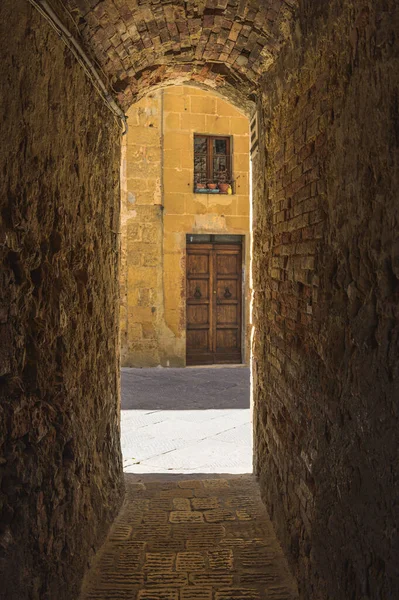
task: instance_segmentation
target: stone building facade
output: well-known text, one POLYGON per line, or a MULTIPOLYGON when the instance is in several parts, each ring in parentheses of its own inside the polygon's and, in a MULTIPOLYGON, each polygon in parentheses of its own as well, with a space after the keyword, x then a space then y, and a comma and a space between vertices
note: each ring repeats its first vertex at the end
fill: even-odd
MULTIPOLYGON (((197 239, 207 243, 210 235, 221 244, 230 240, 242 244, 241 267, 241 289, 236 291, 242 298, 240 313, 241 361, 248 361, 250 332, 249 315, 250 298, 249 277, 250 247, 249 160, 249 118, 217 94, 192 86, 174 86, 151 93, 132 106, 128 113, 129 130, 123 147, 122 172, 122 213, 121 334, 122 366, 185 366, 187 339, 187 314, 186 272, 188 268, 186 257, 187 244, 197 239), (195 134, 207 134, 223 141, 226 136, 230 146, 227 158, 232 193, 222 193, 218 188, 211 190, 194 175, 194 138, 195 134)), ((204 321, 210 316, 205 313, 194 318, 204 321)))

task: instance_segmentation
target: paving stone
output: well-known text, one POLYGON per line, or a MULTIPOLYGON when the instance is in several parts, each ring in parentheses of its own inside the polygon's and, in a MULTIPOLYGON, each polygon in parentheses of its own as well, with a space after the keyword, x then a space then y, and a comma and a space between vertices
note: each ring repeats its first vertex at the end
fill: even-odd
POLYGON ((110 540, 114 541, 125 540, 129 539, 130 536, 132 532, 132 528, 129 524, 129 526, 120 524, 116 524, 113 528, 113 529, 109 537, 110 540))
POLYGON ((220 541, 225 535, 225 530, 223 526, 219 524, 202 523, 188 523, 184 524, 177 524, 173 526, 172 533, 173 538, 190 540, 196 539, 207 540, 209 544, 220 541))
POLYGON ((106 573, 104 572, 100 579, 101 585, 106 589, 127 589, 136 589, 136 585, 142 585, 144 581, 144 577, 143 573, 139 572, 133 572, 127 567, 121 572, 115 570, 111 573, 106 573))
POLYGON ((169 490, 162 490, 160 493, 160 497, 163 498, 172 498, 170 499, 177 498, 191 498, 195 495, 194 494, 192 489, 173 489, 169 490))
POLYGON ((140 539, 152 539, 167 538, 170 534, 171 529, 170 525, 160 525, 147 524, 137 527, 133 532, 133 537, 140 539))
POLYGON ((154 509, 155 510, 148 511, 143 517, 143 522, 145 523, 160 524, 166 524, 168 521, 168 512, 164 510, 154 509))
POLYGON ((204 554, 197 552, 181 552, 177 554, 176 563, 176 570, 179 571, 189 572, 198 571, 203 571, 206 567, 204 554))
POLYGON ((146 546, 146 542, 141 540, 131 540, 127 541, 120 541, 109 545, 115 550, 113 551, 119 554, 123 552, 130 552, 139 554, 143 555, 146 546))
POLYGON ((149 505, 150 510, 163 510, 168 511, 173 510, 174 505, 173 503, 173 499, 169 498, 154 498, 150 500, 149 505))
POLYGON ((137 600, 179 600, 179 591, 176 589, 168 589, 156 587, 157 588, 151 587, 147 587, 146 589, 138 591, 137 600))
POLYGON ((203 487, 203 485, 202 481, 198 480, 183 480, 185 481, 180 481, 178 484, 180 488, 199 489, 203 487))
POLYGON ((150 481, 145 484, 145 488, 149 490, 154 489, 158 491, 170 489, 176 489, 178 486, 178 482, 168 482, 150 481))
POLYGON ((228 588, 221 591, 216 591, 215 596, 215 600, 261 600, 260 592, 255 589, 233 588, 228 588))
POLYGON ((251 520, 254 518, 248 512, 247 510, 237 510, 236 513, 238 519, 244 521, 251 520))
POLYGON ((298 596, 282 552, 271 527, 266 510, 262 503, 254 476, 203 479, 162 481, 166 476, 126 476, 127 493, 126 500, 106 542, 98 554, 85 580, 81 600, 297 600, 298 596), (247 520, 247 509, 240 506, 240 497, 248 503, 250 493, 252 497, 253 518, 247 520), (146 477, 145 484, 131 486, 128 478, 146 477), (131 524, 141 508, 144 522, 136 527, 131 524), (208 515, 217 520, 235 518, 237 514, 244 518, 210 523, 202 518, 208 515), (189 497, 173 496, 178 492, 189 493, 189 497), (193 492, 205 493, 204 497, 192 497, 193 492), (164 524, 165 516, 172 521, 164 524))
POLYGON ((135 548, 123 548, 120 552, 116 559, 115 564, 115 571, 121 573, 126 569, 137 572, 141 570, 144 560, 144 553, 139 550, 135 548))
MULTIPOLYGON (((130 537, 132 534, 133 530, 137 527, 142 524, 143 520, 144 512, 140 512, 135 509, 130 509, 126 511, 126 516, 128 517, 131 530, 130 537)), ((119 526, 119 522, 116 522, 114 527, 119 526)), ((120 533, 123 530, 119 530, 120 533)))
POLYGON ((116 589, 107 590, 103 587, 96 590, 91 590, 85 597, 86 600, 131 600, 134 598, 135 592, 123 590, 114 590, 116 589))
POLYGON ((140 491, 146 490, 146 487, 144 483, 140 482, 132 484, 129 487, 129 493, 133 495, 138 493, 140 491))
POLYGON ((116 559, 116 555, 113 547, 111 545, 111 549, 107 552, 102 555, 99 559, 99 563, 101 567, 105 569, 109 569, 113 567, 115 563, 116 559))
POLYGON ((213 489, 224 488, 228 488, 229 484, 227 480, 225 479, 203 479, 203 484, 206 489, 209 488, 213 489))
POLYGON ((206 585, 216 587, 230 586, 233 582, 233 575, 221 573, 216 573, 204 572, 202 573, 193 573, 189 575, 189 580, 191 584, 198 585, 206 585))
POLYGON ((158 571, 163 572, 172 570, 174 566, 176 557, 174 553, 147 553, 145 556, 144 570, 153 572, 158 571))
POLYGON ((199 522, 203 522, 204 518, 202 513, 197 511, 185 511, 179 510, 181 511, 173 511, 170 513, 169 520, 172 523, 182 523, 186 522, 188 523, 199 522))
POLYGON ((152 584, 156 584, 166 586, 175 586, 180 587, 188 584, 187 574, 179 573, 159 573, 149 572, 147 575, 147 581, 152 584))
POLYGON ((243 539, 239 537, 235 538, 230 538, 226 537, 225 539, 221 540, 220 545, 223 546, 231 547, 235 548, 244 547, 247 542, 243 539))
POLYGON ((149 551, 154 552, 170 552, 168 551, 177 552, 185 550, 185 544, 184 540, 179 540, 168 538, 162 539, 157 539, 147 542, 146 546, 149 551))
POLYGON ((180 600, 212 600, 212 587, 194 586, 189 586, 191 587, 182 588, 180 592, 180 600))
POLYGON ((233 570, 233 554, 232 550, 227 550, 217 549, 209 551, 208 556, 209 568, 212 570, 233 570))
POLYGON ((238 580, 240 584, 249 584, 257 586, 261 584, 266 585, 270 584, 275 583, 278 578, 278 573, 262 573, 258 571, 251 571, 244 571, 239 573, 238 580))
POLYGON ((177 511, 191 511, 191 506, 190 501, 189 499, 181 498, 174 498, 173 501, 173 509, 177 511))
POLYGON ((123 515, 130 514, 135 514, 136 511, 143 511, 149 509, 150 501, 147 499, 141 498, 143 499, 138 499, 135 495, 131 493, 130 488, 127 494, 127 500, 123 509, 123 515))
POLYGON ((211 549, 216 549, 222 541, 220 538, 216 539, 212 539, 206 538, 205 539, 199 538, 188 540, 186 542, 186 549, 189 551, 194 551, 205 552, 211 549))
POLYGON ((257 506, 253 499, 247 496, 241 495, 232 498, 226 498, 226 506, 228 506, 235 509, 251 511, 249 512, 254 513, 256 510, 257 506))
POLYGON ((226 531, 226 537, 238 537, 243 538, 249 541, 260 535, 261 535, 265 538, 273 533, 271 525, 266 523, 262 520, 240 521, 241 520, 229 521, 227 520, 222 523, 226 531))
POLYGON ((191 501, 192 508, 195 510, 204 510, 215 509, 220 508, 220 504, 218 498, 214 497, 205 497, 203 498, 193 498, 191 501))
POLYGON ((243 569, 252 568, 257 568, 261 569, 265 567, 266 564, 270 563, 276 556, 275 552, 268 546, 261 546, 260 544, 248 543, 248 542, 236 552, 236 557, 243 569))
POLYGON ((233 521, 237 518, 234 512, 224 509, 217 509, 215 510, 209 510, 204 513, 205 519, 208 522, 212 523, 216 523, 224 521, 233 521))

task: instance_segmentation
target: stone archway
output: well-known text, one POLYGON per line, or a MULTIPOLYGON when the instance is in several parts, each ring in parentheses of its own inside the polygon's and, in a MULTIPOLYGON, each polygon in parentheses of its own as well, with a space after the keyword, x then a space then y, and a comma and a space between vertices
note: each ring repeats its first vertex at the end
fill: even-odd
MULTIPOLYGON (((254 315, 258 326, 254 342, 254 370, 257 458, 262 490, 285 549, 292 555, 304 598, 393 597, 398 595, 395 546, 397 519, 392 508, 397 497, 396 453, 397 449, 398 332, 397 313, 398 268, 396 239, 398 172, 398 5, 393 0, 273 1, 143 2, 68 1, 70 15, 57 3, 56 12, 78 35, 88 54, 98 63, 123 108, 152 87, 191 80, 223 91, 227 98, 243 107, 249 96, 258 103, 260 122, 259 159, 254 175, 254 315)), ((1 56, 4 70, 1 168, 3 281, 2 287, 1 422, 2 575, 9 598, 75 597, 88 556, 101 542, 122 498, 118 426, 117 329, 119 129, 80 68, 45 21, 23 0, 1 3, 1 56)))
POLYGON ((260 3, 249 0, 217 0, 150 2, 125 3, 108 0, 93 3, 86 0, 68 0, 68 6, 85 44, 91 51, 116 93, 121 106, 126 109, 135 100, 158 86, 173 83, 195 82, 218 90, 230 101, 245 105, 246 100, 256 89, 261 77, 275 61, 280 50, 290 33, 290 24, 294 15, 298 0, 268 0, 260 3))

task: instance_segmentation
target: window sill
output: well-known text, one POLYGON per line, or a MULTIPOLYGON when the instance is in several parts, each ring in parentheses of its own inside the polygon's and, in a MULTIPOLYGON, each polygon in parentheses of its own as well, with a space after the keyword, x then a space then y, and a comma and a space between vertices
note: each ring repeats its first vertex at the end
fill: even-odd
POLYGON ((229 194, 228 192, 222 192, 219 190, 199 189, 194 189, 192 193, 204 195, 206 194, 229 195, 235 195, 235 193, 233 192, 229 194))
POLYGON ((193 193, 204 194, 219 194, 230 195, 235 194, 235 186, 233 182, 227 183, 222 184, 212 184, 212 188, 206 185, 202 184, 196 188, 194 183, 193 193))

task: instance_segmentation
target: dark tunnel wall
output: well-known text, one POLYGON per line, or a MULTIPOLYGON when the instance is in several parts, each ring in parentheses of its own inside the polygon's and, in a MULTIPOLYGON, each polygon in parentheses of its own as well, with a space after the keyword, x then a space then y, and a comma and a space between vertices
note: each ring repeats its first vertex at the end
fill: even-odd
POLYGON ((263 81, 263 153, 256 174, 254 218, 254 272, 256 336, 254 350, 255 440, 262 491, 284 545, 296 569, 304 599, 357 600, 385 600, 399 597, 398 556, 398 462, 399 288, 398 199, 399 177, 399 9, 396 1, 323 1, 302 2, 292 40, 263 81))
POLYGON ((119 131, 116 123, 77 63, 41 16, 24 0, 1 2, 0 13, 0 52, 2 69, 0 166, 2 279, 0 289, 0 394, 0 564, 1 596, 7 600, 76 598, 81 578, 89 557, 102 540, 120 503, 122 490, 119 437, 118 346, 118 321, 119 131))

